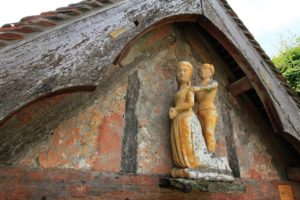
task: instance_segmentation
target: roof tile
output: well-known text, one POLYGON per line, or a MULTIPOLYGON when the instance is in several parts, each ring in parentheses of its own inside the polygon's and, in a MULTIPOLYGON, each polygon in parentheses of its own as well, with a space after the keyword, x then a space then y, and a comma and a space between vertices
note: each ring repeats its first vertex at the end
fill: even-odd
POLYGON ((56 9, 56 12, 69 15, 74 16, 76 16, 82 14, 82 12, 76 9, 67 7, 62 7, 64 8, 60 8, 56 9))
POLYGON ((17 40, 22 39, 24 38, 22 34, 11 32, 0 32, 0 40, 8 40, 6 41, 17 40))
POLYGON ((0 32, 14 31, 24 33, 32 33, 41 31, 42 30, 38 28, 38 27, 30 25, 19 25, 21 26, 16 26, 4 27, 0 28, 0 32))
POLYGON ((103 3, 101 3, 95 0, 90 0, 92 1, 83 1, 82 3, 86 4, 93 7, 103 7, 104 6, 103 3))
POLYGON ((93 10, 93 7, 90 6, 83 3, 79 3, 77 4, 70 4, 69 7, 71 8, 75 8, 83 12, 85 12, 93 10))
POLYGON ((38 19, 34 19, 30 21, 30 24, 36 25, 42 27, 48 27, 55 26, 59 23, 55 22, 54 22, 50 20, 43 18, 36 18, 38 19))
POLYGON ((85 0, 78 3, 72 4, 66 7, 59 8, 53 11, 44 12, 38 15, 28 16, 23 18, 18 22, 14 23, 10 23, 3 25, 0 29, 0 48, 10 45, 13 41, 17 41, 26 37, 32 33, 39 32, 51 27, 55 26, 61 23, 74 17, 98 8, 105 6, 105 4, 110 4, 115 2, 111 0, 85 0))
POLYGON ((64 14, 63 14, 56 12, 49 12, 45 13, 41 13, 42 18, 46 18, 48 19, 57 21, 70 19, 71 17, 71 16, 64 14))

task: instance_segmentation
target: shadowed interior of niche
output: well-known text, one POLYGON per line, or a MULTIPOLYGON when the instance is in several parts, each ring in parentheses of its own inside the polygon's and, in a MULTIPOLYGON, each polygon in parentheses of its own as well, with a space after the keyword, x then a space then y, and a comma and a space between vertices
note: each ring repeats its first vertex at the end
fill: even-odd
POLYGON ((56 91, 31 102, 9 116, 0 124, 0 164, 11 164, 27 152, 28 149, 42 141, 46 140, 53 132, 53 127, 57 126, 62 120, 75 114, 83 103, 89 100, 89 97, 95 89, 95 86, 77 86, 56 91))
MULTIPOLYGON (((258 118, 252 117, 255 121, 260 127, 264 129, 264 133, 261 137, 268 146, 270 153, 276 157, 283 161, 286 166, 300 166, 300 155, 294 147, 285 139, 279 133, 275 133, 274 129, 271 122, 268 114, 262 102, 254 88, 250 89, 251 90, 246 91, 235 97, 236 100, 241 104, 247 105, 244 110, 250 115, 255 116, 259 116, 258 118)), ((227 70, 231 71, 233 75, 228 81, 232 83, 246 76, 244 72, 227 50, 214 38, 204 29, 200 26, 197 26, 198 31, 201 33, 214 48, 219 55, 223 58, 227 65, 225 66, 227 70)))

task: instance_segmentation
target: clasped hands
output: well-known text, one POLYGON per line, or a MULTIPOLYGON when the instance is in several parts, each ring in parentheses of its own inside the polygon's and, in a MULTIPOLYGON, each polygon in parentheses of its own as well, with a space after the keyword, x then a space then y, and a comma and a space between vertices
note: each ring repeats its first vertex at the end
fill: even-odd
POLYGON ((169 110, 169 115, 170 119, 174 119, 177 115, 177 111, 175 107, 171 107, 169 110))

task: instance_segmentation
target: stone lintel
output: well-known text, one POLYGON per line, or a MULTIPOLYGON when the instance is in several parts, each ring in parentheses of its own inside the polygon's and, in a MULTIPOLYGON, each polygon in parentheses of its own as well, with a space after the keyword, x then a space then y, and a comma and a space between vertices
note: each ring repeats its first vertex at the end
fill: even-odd
POLYGON ((160 186, 160 187, 172 189, 179 190, 186 193, 195 191, 208 192, 213 192, 234 193, 241 193, 246 192, 246 186, 241 183, 236 181, 232 182, 225 182, 207 181, 199 180, 175 178, 165 177, 161 177, 159 182, 160 186))

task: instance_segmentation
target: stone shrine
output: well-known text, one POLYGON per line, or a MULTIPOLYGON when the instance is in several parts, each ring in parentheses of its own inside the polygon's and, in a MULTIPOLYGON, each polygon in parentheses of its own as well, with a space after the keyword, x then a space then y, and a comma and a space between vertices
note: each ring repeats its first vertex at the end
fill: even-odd
POLYGON ((0 199, 144 199, 170 199, 175 200, 206 199, 300 199, 300 101, 298 96, 290 89, 269 58, 225 0, 123 0, 85 0, 56 10, 26 17, 15 23, 9 23, 0 28, 0 195, 0 199))
POLYGON ((212 76, 213 66, 208 64, 203 64, 201 67, 201 77, 207 78, 211 83, 207 83, 197 87, 192 86, 192 78, 193 68, 192 64, 186 61, 182 61, 178 63, 176 71, 177 80, 179 85, 179 88, 175 95, 175 107, 171 107, 169 111, 169 116, 172 120, 171 129, 171 144, 173 156, 173 160, 176 167, 171 170, 171 176, 175 178, 181 178, 198 179, 214 181, 233 181, 233 177, 226 158, 218 157, 213 154, 215 147, 214 130, 217 120, 210 115, 210 110, 213 104, 213 114, 217 116, 214 104, 214 98, 206 99, 209 98, 208 94, 208 90, 212 90, 217 88, 217 82, 212 82, 211 78, 212 76), (194 104, 195 92, 199 93, 200 98, 198 98, 199 104, 199 113, 202 117, 197 118, 193 111, 194 104), (207 70, 208 65, 211 69, 207 70), (200 126, 199 119, 201 119, 201 124, 200 126), (202 131, 201 127, 205 128, 202 131))

